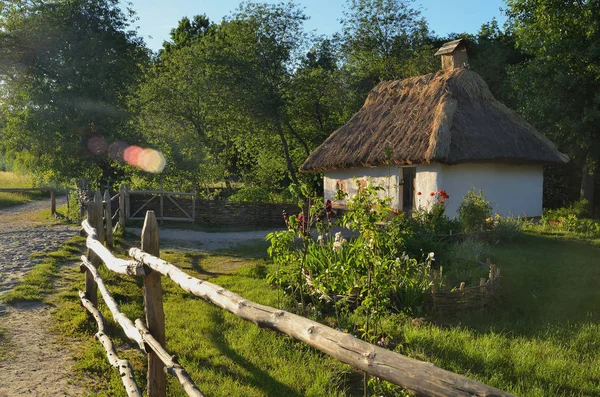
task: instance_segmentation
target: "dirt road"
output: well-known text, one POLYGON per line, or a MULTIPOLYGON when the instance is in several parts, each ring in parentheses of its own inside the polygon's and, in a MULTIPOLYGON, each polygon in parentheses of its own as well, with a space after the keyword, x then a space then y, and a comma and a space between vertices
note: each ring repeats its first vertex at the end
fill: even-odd
MULTIPOLYGON (((0 393, 0 397, 27 396, 82 396, 84 392, 72 370, 74 363, 69 347, 62 345, 50 329, 52 323, 50 306, 40 303, 26 303, 14 305, 0 305, 0 393)), ((30 254, 40 252, 49 252, 55 250, 79 229, 74 226, 47 226, 26 216, 50 207, 49 200, 42 200, 23 205, 0 210, 0 295, 14 287, 29 270, 43 259, 29 260, 30 254)), ((59 206, 66 198, 58 198, 59 206)))

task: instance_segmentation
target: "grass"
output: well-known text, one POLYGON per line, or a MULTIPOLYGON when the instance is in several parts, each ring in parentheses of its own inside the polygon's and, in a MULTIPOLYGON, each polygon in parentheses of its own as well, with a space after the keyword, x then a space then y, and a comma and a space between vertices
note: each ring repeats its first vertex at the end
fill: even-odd
MULTIPOLYGON (((16 205, 27 203, 34 200, 38 200, 45 197, 49 197, 49 193, 47 192, 10 193, 0 192, 0 209, 16 205)), ((0 187, 5 188, 29 188, 33 186, 33 182, 29 176, 21 175, 11 172, 0 171, 0 187)))
MULTIPOLYGON (((415 320, 403 315, 391 315, 380 325, 394 351, 425 361, 520 396, 600 396, 600 290, 596 287, 600 276, 600 245, 598 240, 580 240, 570 237, 529 233, 513 243, 491 246, 489 256, 502 270, 501 290, 494 305, 481 312, 463 313, 443 322, 415 320)), ((330 396, 358 394, 358 376, 347 367, 297 342, 268 330, 263 330, 185 292, 163 277, 164 300, 168 352, 178 355, 179 360, 207 396, 330 396)), ((282 296, 265 282, 265 275, 270 265, 264 256, 265 244, 260 244, 212 253, 164 249, 160 256, 178 265, 191 275, 211 281, 256 302, 277 307, 282 296)), ((97 396, 125 395, 118 374, 111 368, 99 343, 92 338, 97 328, 80 307, 77 289, 84 289, 82 274, 76 269, 68 269, 60 275, 66 289, 50 299, 56 306, 57 327, 67 340, 74 338, 85 341, 77 355, 77 368, 82 374, 91 375, 97 396)), ((140 281, 115 275, 102 267, 100 271, 114 297, 121 303, 122 310, 132 319, 144 316, 140 281)), ((109 334, 119 347, 119 354, 131 361, 139 385, 145 385, 145 358, 124 336, 122 331, 109 319, 109 334)), ((399 390, 377 383, 372 395, 392 395, 399 390)), ((170 378, 168 385, 168 396, 184 396, 182 388, 170 378)), ((100 307, 107 319, 112 318, 102 303, 100 307)))
POLYGON ((385 326, 388 336, 397 343, 396 351, 423 360, 430 361, 441 367, 470 377, 520 396, 600 396, 600 290, 597 286, 600 279, 600 247, 589 242, 544 235, 529 234, 513 244, 494 246, 491 250, 491 258, 502 270, 501 291, 494 306, 481 312, 465 313, 447 323, 426 322, 388 319, 385 326))
MULTIPOLYGON (((261 329, 185 292, 169 280, 163 277, 163 294, 166 323, 167 351, 177 355, 179 360, 206 395, 214 396, 345 396, 346 379, 352 376, 348 367, 324 356, 302 344, 268 330, 261 329)), ((211 281, 262 304, 277 306, 280 294, 266 283, 264 278, 268 264, 265 255, 265 245, 245 246, 233 253, 229 251, 214 253, 183 251, 175 249, 166 249, 161 252, 161 257, 178 265, 190 275, 211 281)), ((85 341, 82 350, 77 353, 78 370, 95 379, 95 383, 101 385, 95 392, 98 396, 120 396, 125 394, 117 372, 110 366, 100 345, 93 337, 97 325, 89 321, 80 306, 77 291, 84 288, 82 275, 70 270, 65 276, 69 281, 64 291, 55 297, 57 327, 65 337, 76 338, 85 341)), ((120 302, 122 311, 132 319, 144 316, 140 280, 114 274, 101 267, 100 272, 113 296, 120 302)), ((108 333, 119 347, 119 354, 131 361, 138 385, 145 387, 144 358, 124 336, 122 331, 109 319, 110 327, 108 333)), ((168 396, 185 396, 181 386, 169 377, 167 391, 168 396)), ((106 319, 112 318, 102 303, 100 307, 106 319)))

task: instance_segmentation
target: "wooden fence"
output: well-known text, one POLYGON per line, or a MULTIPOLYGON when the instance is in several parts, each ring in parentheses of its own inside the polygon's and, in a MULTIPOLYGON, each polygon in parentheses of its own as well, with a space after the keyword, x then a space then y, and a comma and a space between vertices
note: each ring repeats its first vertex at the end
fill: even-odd
POLYGON ((429 363, 419 361, 387 350, 293 313, 252 302, 215 284, 192 277, 174 265, 159 258, 159 243, 157 219, 153 211, 146 212, 141 239, 141 248, 132 248, 129 252, 130 260, 116 258, 107 247, 109 243, 107 238, 111 231, 110 197, 106 193, 104 202, 99 192, 88 208, 88 219, 82 222, 83 230, 87 236, 88 256, 82 256, 81 270, 85 272, 85 292, 80 292, 81 302, 98 323, 97 338, 105 348, 109 362, 117 369, 129 396, 142 396, 128 361, 119 359, 115 347, 105 333, 105 322, 97 307, 97 295, 99 291, 114 319, 123 329, 128 338, 139 345, 140 349, 148 354, 147 394, 151 397, 162 397, 166 395, 165 372, 176 377, 189 396, 202 396, 200 390, 187 373, 165 349, 165 326, 162 299, 161 276, 168 277, 185 291, 206 300, 243 319, 287 335, 357 369, 400 386, 420 396, 510 396, 510 394, 457 374, 439 368, 429 363), (111 270, 119 274, 143 278, 144 301, 146 322, 140 319, 133 322, 122 313, 117 302, 113 299, 96 268, 103 263, 111 270))
POLYGON ((127 220, 139 221, 144 220, 143 213, 148 210, 154 211, 158 221, 167 221, 190 222, 210 226, 233 227, 284 227, 285 223, 281 213, 293 214, 299 211, 298 205, 292 204, 256 203, 239 203, 222 200, 204 200, 198 199, 195 192, 179 192, 159 190, 130 190, 128 185, 122 185, 118 194, 119 202, 119 222, 123 227, 127 220))
POLYGON ((52 188, 0 188, 0 192, 13 193, 37 192, 50 192, 51 200, 51 214, 56 216, 56 191, 52 188))

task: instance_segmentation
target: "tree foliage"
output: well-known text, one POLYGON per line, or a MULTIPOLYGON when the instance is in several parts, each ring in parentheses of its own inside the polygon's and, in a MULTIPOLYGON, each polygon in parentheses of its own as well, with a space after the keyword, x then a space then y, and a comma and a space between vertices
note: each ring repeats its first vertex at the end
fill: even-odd
POLYGON ((541 130, 545 131, 583 170, 582 195, 593 202, 594 176, 600 157, 600 69, 600 3, 595 0, 586 0, 567 2, 558 2, 550 0, 509 0, 507 12, 516 38, 516 45, 529 57, 526 61, 513 67, 510 74, 513 86, 513 94, 518 102, 520 111, 541 130))
POLYGON ((94 180, 102 179, 106 181, 114 177, 116 169, 104 151, 88 147, 89 138, 101 137, 106 143, 131 136, 125 125, 129 116, 125 110, 125 98, 129 88, 136 84, 140 66, 148 57, 142 42, 133 32, 127 30, 132 14, 121 9, 116 0, 66 0, 54 2, 12 1, 5 2, 0 21, 0 42, 6 55, 0 62, 0 78, 5 82, 1 86, 3 100, 1 108, 6 122, 1 138, 4 149, 19 158, 26 159, 30 169, 47 178, 63 180, 73 177, 87 176, 94 180))

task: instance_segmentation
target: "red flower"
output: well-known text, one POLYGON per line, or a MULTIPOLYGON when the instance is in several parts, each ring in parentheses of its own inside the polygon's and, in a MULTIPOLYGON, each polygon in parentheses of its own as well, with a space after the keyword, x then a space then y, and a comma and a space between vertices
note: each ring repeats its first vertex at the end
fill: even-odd
POLYGON ((434 197, 432 196, 435 196, 435 194, 436 193, 432 192, 431 191, 430 196, 434 197))
POLYGON ((445 200, 443 199, 439 202, 442 204, 444 204, 445 200))
POLYGON ((417 192, 417 195, 421 195, 422 193, 421 192, 417 192))

